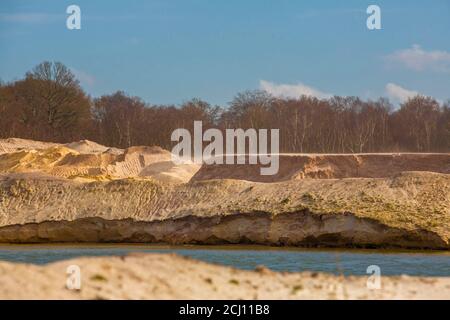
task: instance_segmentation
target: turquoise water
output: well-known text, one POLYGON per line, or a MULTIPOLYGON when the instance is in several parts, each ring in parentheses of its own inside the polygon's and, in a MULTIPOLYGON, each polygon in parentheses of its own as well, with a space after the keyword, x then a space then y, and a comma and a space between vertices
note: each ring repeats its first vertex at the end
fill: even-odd
POLYGON ((118 256, 133 252, 160 253, 175 253, 212 263, 231 266, 238 268, 251 270, 260 265, 264 265, 273 270, 294 272, 303 271, 315 271, 349 275, 365 275, 369 265, 378 265, 383 275, 402 275, 400 274, 427 276, 450 276, 450 252, 407 252, 367 250, 329 250, 307 249, 279 248, 252 246, 176 246, 112 245, 72 245, 47 245, 8 245, 0 247, 0 260, 14 262, 38 264, 43 264, 83 256, 118 256))

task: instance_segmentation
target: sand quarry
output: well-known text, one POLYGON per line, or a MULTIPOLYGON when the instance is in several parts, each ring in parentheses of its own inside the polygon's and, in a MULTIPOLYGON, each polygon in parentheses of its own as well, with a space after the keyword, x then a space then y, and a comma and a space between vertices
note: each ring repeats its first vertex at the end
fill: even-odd
POLYGON ((274 176, 261 176, 257 165, 197 165, 192 163, 174 164, 169 151, 156 147, 137 146, 123 150, 106 147, 90 141, 56 144, 17 139, 0 140, 0 243, 86 242, 130 242, 182 244, 186 243, 205 244, 249 243, 277 245, 342 247, 395 247, 419 249, 448 249, 450 234, 450 154, 419 154, 281 155, 279 173, 274 176))
POLYGON ((160 181, 176 182, 180 183, 187 182, 198 170, 200 166, 189 163, 181 165, 176 165, 171 162, 171 153, 159 147, 132 147, 125 150, 109 148, 87 140, 65 144, 45 143, 13 138, 13 139, 0 140, 0 172, 16 173, 23 172, 39 172, 58 177, 87 182, 97 180, 106 180, 139 177, 153 178, 160 181))
MULTIPOLYGON (((82 141, 65 144, 47 143, 13 138, 0 140, 0 243, 103 243, 236 244, 245 243, 282 246, 388 248, 449 250, 450 243, 450 154, 292 154, 280 154, 280 170, 276 176, 261 176, 258 165, 197 165, 192 163, 174 164, 169 151, 156 147, 139 146, 123 149, 109 148, 90 141, 82 141)), ((61 262, 41 267, 0 262, 0 297, 71 298, 238 298, 406 298, 449 297, 449 278, 429 280, 418 278, 385 277, 386 291, 368 292, 365 286, 365 278, 345 278, 328 275, 294 274, 254 271, 241 271, 171 256, 151 255, 121 258, 76 259, 94 273, 104 269, 105 281, 88 276, 85 289, 76 293, 64 289, 56 271, 69 262, 61 262), (183 276, 192 279, 189 294, 179 288, 183 276), (40 275, 23 290, 27 277, 34 280, 36 271, 40 275), (174 270, 180 267, 193 269, 187 273, 174 270), (142 273, 143 268, 156 271, 142 273), (163 278, 165 285, 157 284, 163 278), (180 279, 170 275, 179 274, 180 279)))
POLYGON ((280 154, 280 168, 277 174, 266 176, 260 175, 260 165, 206 165, 202 166, 191 163, 176 165, 172 163, 170 152, 159 147, 136 146, 125 149, 109 148, 87 140, 64 144, 60 144, 13 138, 0 140, 0 173, 40 172, 55 176, 81 181, 107 180, 129 178, 152 178, 159 181, 182 183, 215 179, 230 179, 260 182, 274 182, 309 179, 376 178, 391 177, 404 171, 423 171, 450 174, 450 154, 417 153, 361 154, 280 154))

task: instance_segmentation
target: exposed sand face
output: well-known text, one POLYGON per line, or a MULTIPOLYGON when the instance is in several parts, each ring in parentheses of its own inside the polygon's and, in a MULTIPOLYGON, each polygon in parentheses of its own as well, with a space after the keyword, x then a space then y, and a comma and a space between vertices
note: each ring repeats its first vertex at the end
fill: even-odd
POLYGON ((68 148, 76 151, 80 153, 81 154, 91 154, 106 153, 104 152, 115 154, 119 154, 123 153, 123 149, 114 148, 110 148, 88 140, 81 140, 81 141, 69 143, 64 145, 64 146, 68 148))
POLYGON ((260 182, 274 182, 304 179, 331 179, 354 178, 378 178, 391 177, 406 171, 423 171, 450 174, 450 154, 438 154, 402 153, 394 154, 280 154, 280 167, 277 174, 265 176, 260 174, 260 165, 203 165, 199 171, 194 175, 191 181, 214 179, 233 179, 260 182))
POLYGON ((52 177, 34 174, 7 175, 0 178, 0 242, 46 242, 71 241, 106 242, 233 243, 246 242, 281 245, 370 246, 424 248, 436 248, 445 249, 449 247, 450 213, 450 175, 421 172, 410 172, 391 178, 360 178, 354 179, 298 180, 275 183, 260 183, 232 180, 215 180, 182 184, 171 184, 154 181, 129 179, 106 182, 80 183, 64 179, 56 180, 52 177))
POLYGON ((264 268, 259 268, 255 271, 245 271, 206 263, 174 255, 148 254, 134 254, 124 257, 90 258, 80 258, 39 266, 0 262, 0 299, 199 299, 203 300, 214 299, 450 299, 450 278, 431 278, 400 276, 396 277, 381 276, 381 289, 371 289, 367 285, 368 277, 347 277, 316 273, 286 273, 274 272, 264 268), (69 265, 79 266, 81 273, 81 290, 69 290, 66 286, 68 276, 66 271, 69 265))
POLYGON ((101 180, 109 180, 133 177, 147 178, 176 183, 188 182, 201 166, 191 163, 187 163, 178 165, 171 162, 171 153, 159 147, 132 147, 124 150, 106 147, 90 141, 85 140, 64 145, 38 142, 20 139, 0 140, 0 173, 41 172, 57 177, 61 177, 86 182, 101 180))
POLYGON ((232 179, 259 182, 275 182, 304 179, 378 178, 391 177, 406 171, 423 171, 450 174, 450 153, 443 154, 421 153, 352 154, 280 154, 280 165, 279 172, 274 175, 264 176, 260 174, 260 165, 199 165, 191 163, 176 165, 172 162, 172 158, 170 152, 159 147, 131 147, 125 150, 103 146, 94 142, 86 140, 64 144, 59 144, 12 138, 0 140, 0 173, 25 172, 37 171, 56 176, 88 182, 96 180, 107 180, 134 177, 146 178, 150 177, 160 181, 167 181, 175 183, 182 183, 215 179, 232 179))
POLYGON ((57 145, 18 139, 0 140, 1 149, 8 152, 0 155, 0 242, 65 242, 69 241, 112 242, 227 243, 250 243, 285 245, 362 246, 449 249, 450 230, 450 154, 376 154, 346 155, 282 155, 279 174, 270 178, 260 177, 258 166, 223 165, 202 167, 192 164, 174 165, 169 152, 158 147, 133 147, 123 150, 110 148, 88 141, 57 145), (241 180, 226 180, 230 176, 241 180), (254 183, 247 180, 263 180, 254 183))
POLYGON ((93 154, 106 152, 117 153, 123 153, 123 149, 111 148, 107 147, 88 140, 82 140, 77 142, 73 142, 65 144, 54 143, 50 142, 44 142, 25 139, 17 138, 9 138, 7 139, 0 139, 0 154, 7 153, 11 153, 21 151, 32 151, 43 150, 48 149, 54 147, 66 147, 69 149, 76 151, 81 154, 93 154))
POLYGON ((44 149, 56 146, 59 144, 53 143, 43 142, 23 139, 17 138, 10 138, 8 139, 0 139, 0 154, 6 153, 10 153, 20 151, 27 151, 40 149, 44 149))

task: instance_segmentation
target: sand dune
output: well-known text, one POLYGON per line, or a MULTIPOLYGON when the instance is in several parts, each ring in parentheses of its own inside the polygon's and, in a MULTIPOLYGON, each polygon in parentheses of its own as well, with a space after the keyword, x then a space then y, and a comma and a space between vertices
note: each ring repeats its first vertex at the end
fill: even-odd
POLYGON ((108 180, 134 177, 147 178, 178 183, 188 182, 200 167, 191 163, 177 165, 171 162, 171 153, 159 147, 131 147, 124 150, 106 147, 88 140, 65 144, 50 144, 20 139, 0 140, 0 145, 3 151, 0 155, 0 173, 39 172, 45 173, 55 176, 88 182, 98 180, 108 180))
POLYGON ((24 150, 27 151, 40 149, 44 149, 58 145, 59 144, 44 142, 36 141, 24 139, 16 138, 9 138, 7 139, 0 139, 0 154, 7 153, 15 152, 24 150))
POLYGON ((110 148, 88 140, 81 140, 81 141, 69 143, 65 144, 64 146, 68 148, 76 151, 82 154, 89 154, 106 153, 104 152, 115 154, 119 154, 123 153, 123 149, 114 148, 110 148))

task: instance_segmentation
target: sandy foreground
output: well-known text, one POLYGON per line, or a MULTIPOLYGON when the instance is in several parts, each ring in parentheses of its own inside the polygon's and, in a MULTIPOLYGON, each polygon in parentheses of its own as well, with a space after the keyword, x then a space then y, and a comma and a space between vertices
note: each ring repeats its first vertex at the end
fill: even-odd
POLYGON ((144 254, 140 253, 119 257, 79 258, 41 266, 0 262, 0 299, 200 299, 204 300, 211 299, 450 299, 450 277, 442 278, 398 276, 394 277, 381 276, 380 289, 374 289, 370 287, 373 283, 369 276, 349 277, 337 276, 321 273, 285 273, 275 272, 260 266, 254 271, 246 271, 206 263, 172 254, 144 254), (68 289, 68 284, 73 287, 73 275, 66 273, 74 266, 80 269, 81 289, 68 289))

